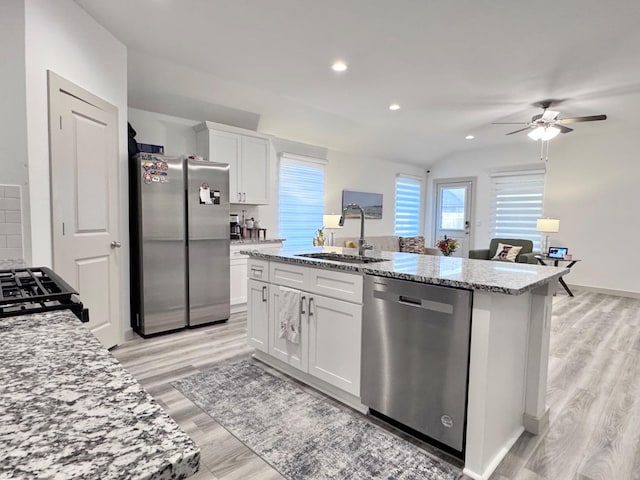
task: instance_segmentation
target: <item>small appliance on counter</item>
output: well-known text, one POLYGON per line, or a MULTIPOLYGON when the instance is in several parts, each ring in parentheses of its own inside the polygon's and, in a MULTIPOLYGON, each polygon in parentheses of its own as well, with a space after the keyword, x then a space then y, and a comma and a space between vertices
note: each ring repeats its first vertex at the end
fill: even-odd
POLYGON ((241 239, 242 235, 242 227, 240 223, 239 216, 238 214, 230 213, 230 240, 237 240, 241 239))
POLYGON ((31 268, 16 268, 0 270, 0 318, 69 309, 83 322, 89 322, 89 312, 77 298, 78 293, 53 271, 45 267, 35 267, 31 268))

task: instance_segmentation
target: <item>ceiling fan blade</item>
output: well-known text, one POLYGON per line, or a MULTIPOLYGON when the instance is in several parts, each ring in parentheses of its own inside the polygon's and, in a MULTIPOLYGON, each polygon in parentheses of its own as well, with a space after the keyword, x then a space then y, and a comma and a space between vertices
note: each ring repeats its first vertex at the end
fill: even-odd
POLYGON ((562 134, 569 133, 574 130, 574 129, 567 127, 558 123, 557 123, 553 125, 553 126, 560 129, 562 134))
POLYGON ((598 121, 607 119, 607 115, 602 114, 602 115, 585 116, 579 117, 573 117, 560 119, 558 122, 563 124, 567 124, 581 122, 598 121))
POLYGON ((553 120, 558 116, 560 112, 556 111, 549 110, 545 110, 540 118, 544 121, 549 121, 553 120))
POLYGON ((506 135, 510 135, 525 131, 530 129, 531 127, 532 126, 527 126, 527 127, 510 132, 505 134, 506 135))
POLYGON ((509 125, 528 125, 531 123, 529 122, 492 122, 492 124, 509 125))

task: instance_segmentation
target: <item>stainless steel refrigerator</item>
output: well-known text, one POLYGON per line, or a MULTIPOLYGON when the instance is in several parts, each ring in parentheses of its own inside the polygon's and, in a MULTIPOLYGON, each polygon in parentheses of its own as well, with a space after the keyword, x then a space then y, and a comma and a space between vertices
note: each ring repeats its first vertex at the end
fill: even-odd
POLYGON ((141 153, 130 161, 130 240, 131 262, 131 323, 133 330, 144 336, 228 320, 230 314, 229 295, 229 165, 154 154, 141 153))

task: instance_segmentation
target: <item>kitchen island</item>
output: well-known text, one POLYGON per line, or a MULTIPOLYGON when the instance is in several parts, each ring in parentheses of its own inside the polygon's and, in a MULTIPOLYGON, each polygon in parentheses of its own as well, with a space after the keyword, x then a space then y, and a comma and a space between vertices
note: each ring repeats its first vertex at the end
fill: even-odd
POLYGON ((200 458, 199 448, 195 444, 75 316, 67 310, 55 312, 0 318, 0 471, 0 479, 56 478, 65 479, 185 479, 198 471, 200 458))
POLYGON ((537 434, 545 431, 548 421, 548 409, 545 403, 552 296, 565 269, 533 265, 392 252, 367 252, 365 258, 357 257, 357 250, 335 247, 321 247, 298 251, 282 248, 244 251, 249 257, 248 342, 256 348, 255 357, 364 412, 369 408, 361 400, 361 354, 363 315, 363 276, 375 276, 471 291, 470 336, 466 418, 463 449, 464 473, 475 479, 487 479, 524 430, 537 434), (301 303, 300 341, 293 345, 278 333, 280 322, 279 299, 285 289, 297 289, 307 303, 301 303), (323 255, 328 253, 345 254, 344 261, 315 258, 300 255, 323 255))

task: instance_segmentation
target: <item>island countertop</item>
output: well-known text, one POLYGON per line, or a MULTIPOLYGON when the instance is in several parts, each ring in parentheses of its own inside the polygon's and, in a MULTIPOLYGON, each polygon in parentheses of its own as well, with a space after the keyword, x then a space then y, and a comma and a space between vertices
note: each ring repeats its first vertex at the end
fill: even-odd
POLYGON ((550 282, 555 281, 570 270, 564 268, 498 261, 493 261, 386 251, 366 251, 365 256, 383 258, 385 261, 363 264, 355 264, 298 256, 305 253, 334 252, 349 255, 357 255, 357 249, 337 247, 311 247, 305 250, 283 247, 279 248, 262 248, 258 250, 248 250, 240 252, 251 257, 297 264, 318 268, 356 272, 430 284, 513 295, 518 295, 550 282))
POLYGON ((0 318, 0 471, 0 478, 15 479, 49 478, 54 479, 185 479, 199 469, 200 453, 197 446, 71 312, 64 311, 0 318))

